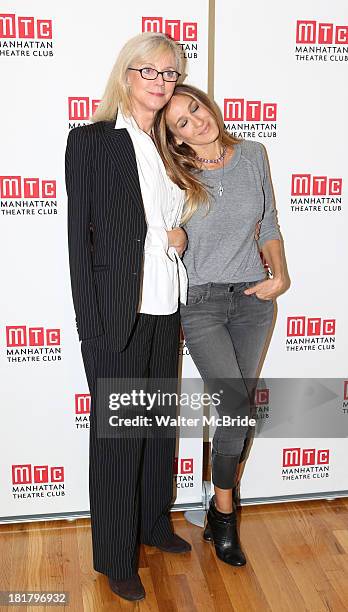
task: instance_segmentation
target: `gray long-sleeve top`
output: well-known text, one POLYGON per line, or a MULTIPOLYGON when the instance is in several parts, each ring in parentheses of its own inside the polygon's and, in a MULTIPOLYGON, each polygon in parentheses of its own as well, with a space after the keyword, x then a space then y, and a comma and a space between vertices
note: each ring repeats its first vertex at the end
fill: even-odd
POLYGON ((259 280, 265 278, 266 274, 260 256, 259 250, 266 241, 280 238, 277 222, 269 168, 264 146, 259 142, 245 140, 235 145, 234 155, 225 165, 225 169, 203 170, 198 176, 210 189, 210 206, 208 214, 205 205, 201 205, 184 227, 188 236, 188 247, 183 257, 183 261, 188 273, 189 285, 196 285, 212 282, 226 283, 259 280), (258 243, 254 238, 256 222, 262 220, 258 243), (222 196, 218 196, 218 186, 221 178, 224 189, 222 196))

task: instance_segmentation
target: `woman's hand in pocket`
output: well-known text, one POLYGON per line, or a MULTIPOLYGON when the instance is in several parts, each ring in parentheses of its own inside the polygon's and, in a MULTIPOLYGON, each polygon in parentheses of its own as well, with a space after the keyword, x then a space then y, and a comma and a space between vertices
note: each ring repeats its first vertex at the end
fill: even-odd
POLYGON ((285 282, 280 278, 276 278, 271 279, 267 279, 258 283, 252 287, 250 287, 243 292, 248 295, 256 294, 257 297, 262 300, 272 300, 279 296, 285 289, 285 282))

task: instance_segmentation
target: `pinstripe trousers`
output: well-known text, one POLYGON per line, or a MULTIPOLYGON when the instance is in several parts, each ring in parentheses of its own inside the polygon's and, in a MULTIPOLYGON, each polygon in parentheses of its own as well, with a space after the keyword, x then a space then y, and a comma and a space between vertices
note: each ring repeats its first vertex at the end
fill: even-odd
POLYGON ((176 438, 103 438, 97 436, 96 400, 97 400, 97 378, 126 377, 178 378, 179 312, 169 315, 158 315, 139 314, 126 348, 121 352, 110 350, 104 344, 104 336, 82 340, 81 349, 91 400, 89 458, 89 487, 93 556, 93 568, 117 580, 125 579, 137 573, 139 542, 157 545, 173 533, 169 517, 173 494, 173 464, 176 438))

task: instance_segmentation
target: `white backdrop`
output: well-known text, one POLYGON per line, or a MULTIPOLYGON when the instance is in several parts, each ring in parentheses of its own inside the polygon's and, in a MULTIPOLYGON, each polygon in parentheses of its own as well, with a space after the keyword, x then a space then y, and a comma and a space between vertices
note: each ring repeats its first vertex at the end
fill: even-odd
MULTIPOLYGON (((66 228, 66 198, 64 180, 64 154, 68 130, 86 120, 69 118, 69 97, 91 105, 101 97, 108 75, 122 43, 145 27, 175 27, 189 60, 187 81, 207 89, 208 43, 208 0, 170 3, 129 0, 123 9, 102 0, 97 4, 79 0, 70 5, 18 0, 2 4, 0 20, 0 53, 2 82, 6 84, 0 105, 3 116, 0 179, 0 196, 2 275, 0 362, 3 439, 1 448, 2 482, 0 497, 2 520, 19 520, 29 517, 72 515, 88 511, 88 390, 74 321, 75 317, 70 290, 66 228)), ((348 23, 348 10, 339 3, 308 0, 305 6, 298 1, 279 7, 274 0, 265 3, 216 0, 215 98, 226 111, 227 129, 263 142, 267 147, 292 284, 291 290, 278 300, 278 321, 262 375, 269 377, 347 377, 345 355, 348 335, 347 300, 344 285, 347 243, 345 239, 347 171, 345 161, 348 43, 318 45, 325 35, 345 41, 346 30, 335 27, 348 23), (306 181, 292 176, 327 177, 326 194, 331 186, 331 195, 315 195, 316 186, 325 186, 325 181, 313 181, 308 195, 291 195, 292 181, 298 193, 306 193, 306 181), (261 120, 233 119, 234 99, 242 100, 249 115, 260 108, 261 120), (321 210, 292 210, 304 198, 333 198, 321 203, 321 210), (308 322, 315 335, 287 336, 287 329, 302 333, 300 326, 309 319, 320 318, 320 323, 308 322), (299 43, 296 39, 297 21, 316 22, 299 28, 299 43), (318 23, 333 24, 333 28, 319 28, 318 23)), ((343 469, 346 440, 288 440, 256 440, 247 466, 241 495, 248 498, 271 497, 348 489, 343 469), (316 449, 310 464, 318 467, 318 451, 329 449, 329 455, 319 455, 329 469, 329 476, 306 480, 284 479, 283 448, 316 449)), ((201 503, 202 441, 181 439, 175 479, 178 484, 176 505, 201 503)), ((303 465, 305 452, 286 453, 286 464, 303 465)), ((188 355, 184 357, 183 376, 198 376, 188 355)), ((269 402, 260 407, 260 414, 274 411, 271 388, 269 402)), ((341 412, 345 410, 343 393, 331 410, 341 412)))

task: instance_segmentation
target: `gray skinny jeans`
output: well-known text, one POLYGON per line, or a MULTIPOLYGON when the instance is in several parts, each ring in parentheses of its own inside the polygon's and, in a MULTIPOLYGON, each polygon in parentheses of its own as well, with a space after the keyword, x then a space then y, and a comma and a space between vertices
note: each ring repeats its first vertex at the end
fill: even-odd
MULTIPOLYGON (((198 370, 210 393, 223 391, 221 404, 215 407, 219 417, 226 415, 233 418, 251 416, 256 384, 256 374, 265 343, 271 328, 274 314, 274 300, 261 300, 255 294, 245 295, 243 291, 261 281, 239 283, 212 283, 190 286, 188 294, 187 305, 180 304, 181 320, 187 346, 198 370)), ((219 425, 215 431, 212 444, 212 481, 218 487, 224 489, 233 488, 238 464, 243 458, 253 429, 247 426, 219 425)))

